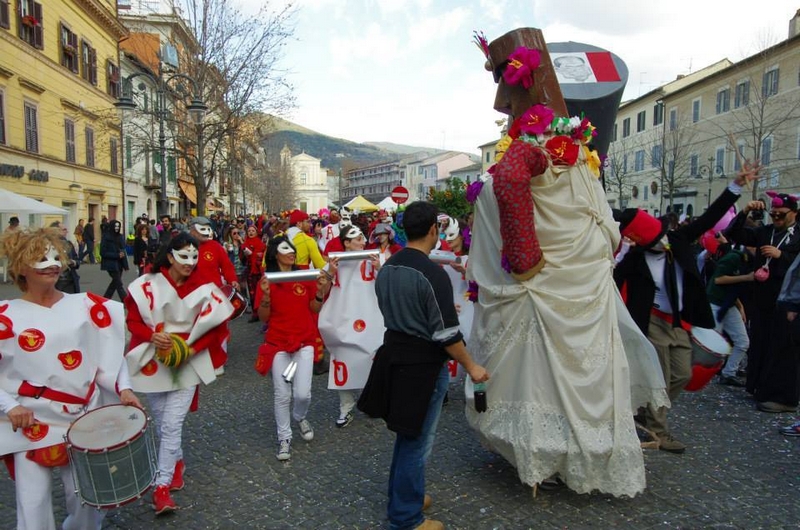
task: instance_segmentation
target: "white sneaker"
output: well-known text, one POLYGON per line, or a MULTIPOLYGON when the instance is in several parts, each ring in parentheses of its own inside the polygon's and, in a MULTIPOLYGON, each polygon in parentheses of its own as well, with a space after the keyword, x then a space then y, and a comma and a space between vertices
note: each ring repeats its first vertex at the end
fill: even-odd
POLYGON ((285 461, 291 458, 291 439, 283 439, 285 440, 280 440, 279 445, 279 450, 276 456, 279 461, 285 461))
POLYGON ((304 440, 309 442, 313 440, 314 434, 313 428, 309 422, 305 418, 298 423, 301 433, 301 435, 304 440))

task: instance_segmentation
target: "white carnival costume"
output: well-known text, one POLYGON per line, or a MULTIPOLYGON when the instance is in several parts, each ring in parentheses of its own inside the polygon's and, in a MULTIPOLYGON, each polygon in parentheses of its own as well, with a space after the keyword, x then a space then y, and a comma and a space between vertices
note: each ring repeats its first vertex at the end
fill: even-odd
MULTIPOLYGON (((198 286, 182 298, 174 286, 161 271, 139 277, 129 285, 129 294, 136 306, 144 324, 152 330, 181 335, 189 346, 230 318, 234 308, 218 287, 211 283, 198 286)), ((209 384, 216 379, 215 370, 208 348, 193 354, 186 363, 174 369, 164 365, 157 357, 155 345, 150 342, 142 342, 132 347, 126 356, 134 390, 140 392, 163 392, 191 387, 200 383, 209 384)))
POLYGON ((38 424, 13 433, 10 421, 5 414, 0 416, 0 454, 14 453, 61 444, 71 423, 87 411, 108 404, 119 402, 116 392, 116 384, 122 368, 124 345, 124 313, 122 304, 88 293, 66 294, 50 308, 19 299, 0 303, 0 403, 7 403, 9 399, 33 411, 38 424), (30 393, 31 387, 35 387, 35 393, 43 392, 45 386, 49 391, 38 398, 24 395, 30 393), (62 393, 67 396, 51 395, 64 398, 67 402, 46 397, 50 391, 62 393))
POLYGON ((367 380, 375 351, 382 344, 385 328, 383 318, 378 306, 374 284, 377 274, 369 260, 344 260, 339 263, 336 279, 333 284, 329 295, 319 315, 319 330, 327 348, 331 353, 328 388, 338 390, 355 390, 363 388, 367 380))

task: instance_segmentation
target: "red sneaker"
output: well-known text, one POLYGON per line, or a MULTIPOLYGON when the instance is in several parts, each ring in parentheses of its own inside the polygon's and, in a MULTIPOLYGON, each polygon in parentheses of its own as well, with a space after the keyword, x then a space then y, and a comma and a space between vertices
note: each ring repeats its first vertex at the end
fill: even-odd
POLYGON ((169 491, 175 491, 182 490, 185 485, 183 475, 185 468, 183 460, 182 459, 177 461, 171 483, 169 487, 169 491))
POLYGON ((178 508, 177 507, 174 501, 171 497, 170 492, 168 487, 164 485, 158 485, 153 494, 153 505, 156 515, 160 515, 174 511, 178 508))

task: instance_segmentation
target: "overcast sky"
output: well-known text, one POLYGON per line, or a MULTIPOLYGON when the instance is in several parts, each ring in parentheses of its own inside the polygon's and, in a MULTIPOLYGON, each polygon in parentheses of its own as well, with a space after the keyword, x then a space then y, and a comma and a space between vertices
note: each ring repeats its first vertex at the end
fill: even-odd
POLYGON ((291 82, 296 87, 297 107, 288 119, 317 132, 354 141, 382 141, 478 153, 477 146, 497 138, 496 120, 504 117, 492 109, 495 87, 491 74, 483 70, 484 57, 472 41, 472 30, 482 30, 490 41, 514 28, 528 26, 541 28, 548 42, 575 41, 606 48, 626 62, 630 73, 624 99, 636 97, 678 76, 695 71, 726 57, 735 62, 787 37, 789 21, 800 6, 799 0, 649 0, 349 0, 297 0, 296 41, 289 45, 285 60, 291 82))

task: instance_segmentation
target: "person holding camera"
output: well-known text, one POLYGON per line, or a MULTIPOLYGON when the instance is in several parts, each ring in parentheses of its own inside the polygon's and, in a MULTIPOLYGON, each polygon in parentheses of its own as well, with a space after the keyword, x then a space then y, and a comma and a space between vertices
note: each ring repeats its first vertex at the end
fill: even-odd
POLYGON ((766 191, 771 200, 768 214, 773 224, 756 227, 746 226, 749 212, 766 211, 764 201, 751 201, 733 220, 726 231, 726 235, 737 243, 757 249, 753 265, 754 275, 750 332, 751 345, 749 349, 746 388, 748 392, 754 394, 758 410, 771 413, 790 412, 796 410, 798 404, 799 380, 797 357, 798 347, 790 337, 789 328, 790 323, 776 304, 786 272, 800 251, 800 232, 796 225, 798 196, 772 191, 766 191))

